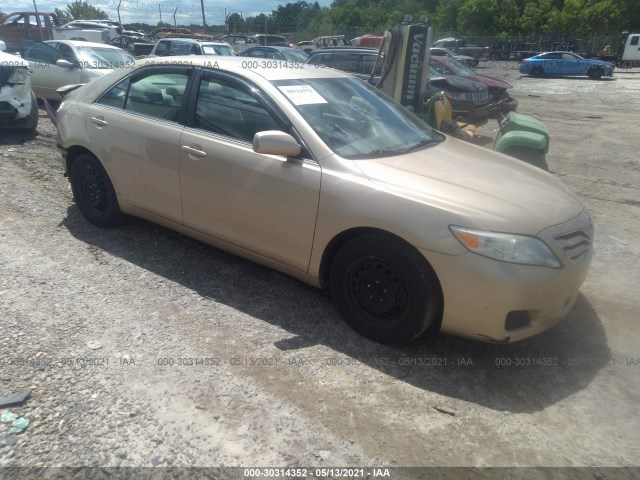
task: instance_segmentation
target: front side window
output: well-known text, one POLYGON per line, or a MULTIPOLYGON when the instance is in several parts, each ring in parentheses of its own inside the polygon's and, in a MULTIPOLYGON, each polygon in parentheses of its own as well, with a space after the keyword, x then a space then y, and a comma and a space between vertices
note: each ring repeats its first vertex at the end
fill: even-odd
POLYGON ((25 60, 50 64, 55 64, 56 61, 61 58, 60 53, 52 46, 48 44, 40 42, 35 42, 31 40, 23 39, 22 42, 22 56, 25 60))
POLYGON ((248 92, 244 85, 232 80, 205 77, 201 79, 196 106, 194 127, 247 142, 252 142, 255 133, 270 130, 283 130, 258 98, 248 92))
POLYGON ((106 92, 97 103, 140 114, 174 122, 179 121, 180 112, 182 107, 186 86, 189 78, 188 73, 162 72, 164 73, 154 73, 125 79, 106 92))

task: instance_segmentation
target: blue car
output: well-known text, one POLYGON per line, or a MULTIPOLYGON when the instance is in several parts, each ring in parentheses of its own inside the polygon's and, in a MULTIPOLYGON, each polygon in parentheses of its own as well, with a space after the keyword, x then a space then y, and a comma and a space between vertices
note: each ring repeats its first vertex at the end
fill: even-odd
POLYGON ((553 52, 546 52, 523 60, 519 68, 520 73, 538 77, 547 76, 587 76, 592 79, 599 79, 604 76, 612 76, 615 68, 613 64, 607 62, 585 58, 575 53, 563 51, 557 51, 553 52))

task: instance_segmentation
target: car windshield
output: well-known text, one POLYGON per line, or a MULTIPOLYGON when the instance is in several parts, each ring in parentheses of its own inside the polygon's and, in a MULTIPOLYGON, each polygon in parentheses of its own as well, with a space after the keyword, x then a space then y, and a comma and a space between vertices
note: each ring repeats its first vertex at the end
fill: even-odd
POLYGON ((296 62, 305 63, 308 58, 308 54, 298 50, 294 49, 284 50, 280 52, 285 59, 289 61, 296 62))
POLYGON ((449 57, 444 57, 440 63, 434 65, 435 69, 444 73, 459 75, 475 75, 474 71, 456 60, 449 57))
POLYGON ((201 44, 204 55, 214 55, 231 56, 235 56, 235 53, 231 47, 227 45, 207 44, 201 44))
POLYGON ((344 158, 355 159, 398 155, 439 143, 444 137, 432 129, 413 114, 378 90, 355 78, 324 78, 314 79, 279 80, 272 82, 284 95, 332 151, 344 158))
POLYGON ((93 69, 111 69, 120 68, 131 63, 137 59, 134 56, 123 50, 112 48, 86 47, 77 47, 81 62, 89 66, 93 69))

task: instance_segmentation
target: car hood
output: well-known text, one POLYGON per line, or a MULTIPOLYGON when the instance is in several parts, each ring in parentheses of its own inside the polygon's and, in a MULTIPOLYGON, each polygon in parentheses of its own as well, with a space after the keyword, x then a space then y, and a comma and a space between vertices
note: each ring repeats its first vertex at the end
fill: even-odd
POLYGON ((463 91, 482 91, 487 89, 487 86, 483 83, 477 80, 471 78, 455 75, 439 75, 430 77, 431 84, 438 87, 448 86, 463 91))
POLYGON ((508 89, 513 87, 506 82, 493 77, 481 74, 471 75, 467 76, 467 77, 483 83, 489 87, 493 88, 508 89))
POLYGON ((534 235, 551 226, 559 224, 579 215, 584 208, 575 196, 567 191, 561 182, 550 174, 516 159, 453 138, 448 137, 440 145, 399 156, 355 161, 365 176, 380 189, 446 210, 465 218, 474 217, 479 224, 466 226, 487 229, 493 231, 534 235))
POLYGON ((25 60, 20 57, 0 51, 0 66, 4 66, 29 67, 29 63, 25 60))

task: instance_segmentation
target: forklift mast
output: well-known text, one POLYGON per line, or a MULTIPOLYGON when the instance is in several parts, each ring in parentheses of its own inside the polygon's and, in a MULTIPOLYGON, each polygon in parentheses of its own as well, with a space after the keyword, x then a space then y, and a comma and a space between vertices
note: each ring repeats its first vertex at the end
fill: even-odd
POLYGON ((384 63, 380 81, 377 86, 412 112, 421 113, 423 104, 426 85, 429 81, 429 74, 430 46, 432 42, 432 30, 425 20, 419 23, 412 24, 411 16, 407 15, 404 22, 385 33, 385 40, 381 48, 384 48, 384 63))

